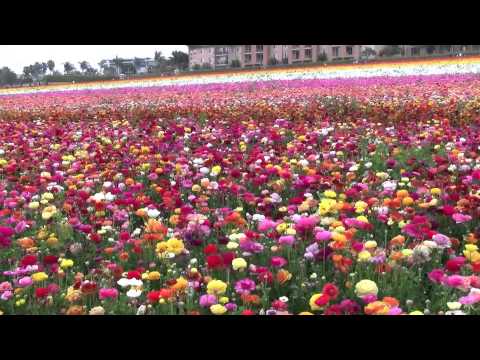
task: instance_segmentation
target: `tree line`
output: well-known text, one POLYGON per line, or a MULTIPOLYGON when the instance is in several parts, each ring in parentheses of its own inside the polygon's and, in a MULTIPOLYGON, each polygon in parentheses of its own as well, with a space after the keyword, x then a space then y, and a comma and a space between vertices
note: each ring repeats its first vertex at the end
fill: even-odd
MULTIPOLYGON (((136 70, 144 59, 134 58, 134 65, 126 63, 124 63, 124 59, 116 57, 113 61, 114 66, 109 65, 104 59, 98 64, 103 73, 101 73, 88 62, 84 61, 78 62, 78 69, 72 62, 68 62, 63 63, 63 74, 56 69, 56 64, 53 59, 46 62, 36 62, 23 68, 22 74, 18 75, 8 67, 0 68, 0 86, 10 86, 18 84, 29 84, 42 81, 42 82, 81 81, 89 81, 97 79, 109 78, 113 78, 121 74, 136 74, 136 70)), ((171 55, 168 59, 162 55, 161 51, 155 51, 154 58, 154 62, 148 68, 148 73, 156 74, 169 73, 177 69, 181 71, 187 70, 189 61, 188 54, 181 51, 173 51, 171 55)))

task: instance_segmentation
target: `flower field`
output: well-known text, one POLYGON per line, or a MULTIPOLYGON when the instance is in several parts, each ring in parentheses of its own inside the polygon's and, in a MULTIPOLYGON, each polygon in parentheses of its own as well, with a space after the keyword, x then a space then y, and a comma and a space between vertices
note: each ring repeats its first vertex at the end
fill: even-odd
POLYGON ((0 314, 79 314, 302 315, 364 314, 369 315, 480 314, 480 220, 480 57, 398 63, 320 67, 185 77, 25 89, 5 89, 0 91, 0 314))

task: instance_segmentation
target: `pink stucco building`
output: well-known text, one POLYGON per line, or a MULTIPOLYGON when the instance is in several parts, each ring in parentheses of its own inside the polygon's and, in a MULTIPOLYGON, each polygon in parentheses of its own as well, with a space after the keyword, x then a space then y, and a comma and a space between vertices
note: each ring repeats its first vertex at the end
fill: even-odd
POLYGON ((189 45, 189 51, 190 69, 201 67, 207 68, 218 69, 235 66, 240 67, 252 67, 265 66, 277 64, 297 64, 320 61, 324 58, 328 61, 336 60, 359 59, 361 52, 361 45, 189 45))

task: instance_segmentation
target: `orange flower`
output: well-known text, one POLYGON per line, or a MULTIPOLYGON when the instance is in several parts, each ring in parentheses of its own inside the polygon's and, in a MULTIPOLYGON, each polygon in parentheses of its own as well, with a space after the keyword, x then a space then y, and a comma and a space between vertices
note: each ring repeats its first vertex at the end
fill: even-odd
POLYGON ((146 226, 145 231, 148 233, 157 233, 162 234, 165 236, 167 233, 167 229, 163 224, 158 221, 153 219, 149 219, 146 226))
POLYGON ((405 241, 405 237, 401 235, 398 235, 396 236, 390 240, 390 245, 393 246, 401 246, 403 245, 405 241))
POLYGON ((252 294, 243 294, 241 297, 241 298, 245 304, 250 304, 257 305, 261 303, 261 299, 258 295, 252 294))
POLYGON ((17 241, 20 246, 24 249, 28 249, 34 247, 35 244, 33 239, 29 237, 25 237, 18 240, 17 241))
POLYGON ((390 310, 388 305, 385 302, 381 301, 374 301, 365 306, 364 310, 366 315, 383 315, 387 314, 389 310, 390 310))
POLYGON ((69 307, 66 313, 66 315, 84 315, 85 313, 85 308, 79 305, 74 305, 69 307))
POLYGON ((119 259, 122 261, 128 261, 129 257, 129 256, 128 252, 124 252, 126 251, 123 252, 119 254, 119 259))
POLYGON ((473 244, 477 243, 478 239, 476 237, 474 233, 469 233, 466 237, 465 239, 467 243, 473 244))
POLYGON ((397 307, 399 306, 399 302, 396 298, 387 296, 382 299, 382 301, 389 305, 392 309, 392 307, 397 307))
POLYGON ((276 275, 276 280, 282 285, 292 278, 292 274, 286 270, 284 269, 280 269, 276 275))
POLYGON ((109 255, 113 254, 114 250, 114 248, 112 247, 108 247, 104 249, 104 252, 109 255))

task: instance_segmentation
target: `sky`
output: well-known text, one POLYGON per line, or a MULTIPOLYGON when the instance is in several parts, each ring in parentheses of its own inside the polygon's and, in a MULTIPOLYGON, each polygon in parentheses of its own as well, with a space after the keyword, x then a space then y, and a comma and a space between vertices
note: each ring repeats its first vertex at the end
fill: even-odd
POLYGON ((98 63, 103 59, 111 59, 117 56, 125 58, 142 57, 149 57, 153 59, 155 51, 161 51, 164 56, 169 57, 172 51, 178 50, 187 52, 187 45, 0 45, 0 68, 6 66, 18 74, 23 73, 23 67, 39 62, 46 62, 50 59, 54 61, 56 65, 55 70, 63 72, 63 63, 68 61, 73 64, 78 69, 79 67, 78 62, 85 60, 89 62, 92 67, 99 68, 98 63))

